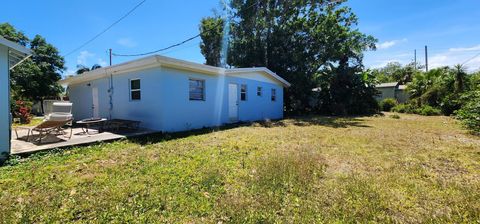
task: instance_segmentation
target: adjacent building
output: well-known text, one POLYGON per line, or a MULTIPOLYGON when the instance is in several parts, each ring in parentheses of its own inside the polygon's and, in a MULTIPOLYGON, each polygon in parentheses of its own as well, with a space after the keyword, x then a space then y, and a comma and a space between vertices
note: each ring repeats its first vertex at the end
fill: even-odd
POLYGON ((24 47, 8 40, 0 36, 0 162, 3 161, 10 152, 11 119, 10 110, 10 91, 9 70, 19 63, 23 59, 31 52, 24 47))
POLYGON ((406 90, 406 85, 402 85, 401 86, 399 82, 392 82, 388 83, 382 83, 375 86, 376 90, 380 93, 376 96, 377 101, 381 101, 387 98, 391 98, 396 99, 399 103, 403 103, 407 101, 409 97, 408 94, 406 90))

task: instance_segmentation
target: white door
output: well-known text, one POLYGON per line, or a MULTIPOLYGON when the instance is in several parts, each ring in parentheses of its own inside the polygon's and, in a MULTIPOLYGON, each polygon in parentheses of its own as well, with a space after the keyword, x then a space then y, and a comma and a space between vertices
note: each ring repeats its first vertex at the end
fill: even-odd
POLYGON ((229 117, 230 121, 234 122, 238 120, 238 85, 236 84, 229 84, 229 89, 228 87, 229 93, 229 99, 228 97, 229 103, 229 117))
POLYGON ((97 87, 93 87, 92 90, 92 105, 93 117, 95 118, 99 118, 99 106, 98 93, 98 89, 97 87))

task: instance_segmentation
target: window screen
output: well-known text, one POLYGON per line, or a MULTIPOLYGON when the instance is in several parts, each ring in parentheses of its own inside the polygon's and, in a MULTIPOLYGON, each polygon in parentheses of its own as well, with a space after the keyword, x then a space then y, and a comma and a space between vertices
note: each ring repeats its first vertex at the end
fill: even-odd
POLYGON ((246 101, 247 97, 247 85, 243 84, 241 86, 241 96, 240 94, 241 101, 246 101))
POLYGON ((262 96, 262 87, 257 87, 257 96, 262 96))
POLYGON ((271 101, 276 101, 276 89, 271 89, 271 101))
POLYGON ((130 99, 133 100, 140 100, 141 98, 140 80, 141 79, 133 79, 135 80, 130 80, 130 99))
POLYGON ((189 80, 189 99, 192 100, 205 100, 205 82, 204 80, 190 79, 189 80))

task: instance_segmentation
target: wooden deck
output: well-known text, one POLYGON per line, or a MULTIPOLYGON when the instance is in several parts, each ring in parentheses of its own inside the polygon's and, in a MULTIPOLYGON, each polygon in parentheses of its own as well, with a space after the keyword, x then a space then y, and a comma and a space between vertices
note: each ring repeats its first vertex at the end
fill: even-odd
POLYGON ((67 136, 58 135, 60 136, 49 135, 44 140, 43 138, 42 143, 30 141, 26 141, 26 138, 28 131, 24 129, 17 130, 19 139, 17 139, 14 131, 12 131, 11 150, 11 154, 27 154, 50 149, 74 146, 91 144, 98 142, 115 140, 144 135, 151 134, 159 132, 157 131, 146 129, 142 129, 131 131, 121 131, 117 133, 109 132, 105 132, 99 133, 95 130, 91 130, 90 134, 84 134, 81 128, 73 128, 72 136, 70 140, 67 136))

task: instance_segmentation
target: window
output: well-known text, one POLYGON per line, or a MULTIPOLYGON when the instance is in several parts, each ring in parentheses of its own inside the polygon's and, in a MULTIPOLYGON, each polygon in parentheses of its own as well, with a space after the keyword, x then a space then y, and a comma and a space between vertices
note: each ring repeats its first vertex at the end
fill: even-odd
POLYGON ((205 80, 193 79, 189 79, 189 99, 192 100, 205 100, 205 80))
POLYGON ((257 87, 257 96, 262 96, 262 87, 257 87))
POLYGON ((271 101, 276 101, 276 89, 271 89, 271 101))
POLYGON ((240 95, 241 101, 246 101, 247 97, 247 85, 243 84, 241 86, 241 90, 240 95))
POLYGON ((134 80, 130 80, 130 100, 134 101, 135 100, 140 100, 141 98, 140 80, 141 79, 132 79, 134 80))

